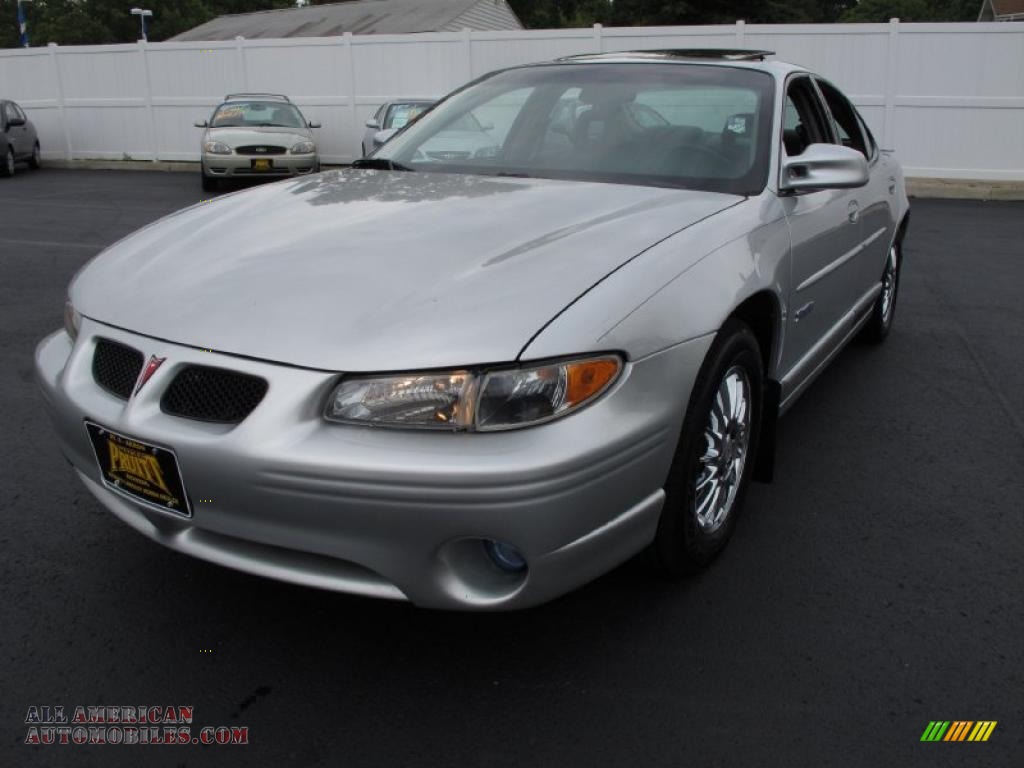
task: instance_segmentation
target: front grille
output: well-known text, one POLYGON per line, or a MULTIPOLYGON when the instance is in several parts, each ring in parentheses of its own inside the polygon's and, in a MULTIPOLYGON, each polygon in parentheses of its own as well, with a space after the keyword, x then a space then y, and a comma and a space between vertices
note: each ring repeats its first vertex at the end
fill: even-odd
POLYGON ((133 388, 143 366, 144 358, 141 352, 123 344, 101 337, 97 342, 93 356, 92 369, 94 379, 103 389, 116 396, 127 400, 131 396, 133 388))
POLYGON ((194 420, 223 423, 240 423, 258 405, 266 393, 268 386, 266 380, 255 376, 219 368, 193 365, 183 368, 174 378, 161 399, 161 408, 165 413, 194 420))
POLYGON ((236 153, 242 155, 268 156, 273 155, 281 155, 286 153, 287 149, 283 146, 267 145, 248 145, 235 148, 236 153))

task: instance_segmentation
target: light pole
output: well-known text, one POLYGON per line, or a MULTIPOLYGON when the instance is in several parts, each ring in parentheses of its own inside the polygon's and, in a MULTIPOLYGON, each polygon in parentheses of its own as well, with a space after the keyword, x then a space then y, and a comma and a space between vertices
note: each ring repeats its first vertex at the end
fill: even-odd
POLYGON ((152 17, 153 13, 151 10, 139 8, 132 8, 130 11, 131 15, 140 16, 142 40, 148 42, 146 18, 148 17, 152 17))
POLYGON ((21 46, 26 48, 29 47, 29 41, 27 27, 27 21, 25 16, 25 12, 22 4, 33 0, 17 0, 17 13, 19 26, 20 42, 21 46))

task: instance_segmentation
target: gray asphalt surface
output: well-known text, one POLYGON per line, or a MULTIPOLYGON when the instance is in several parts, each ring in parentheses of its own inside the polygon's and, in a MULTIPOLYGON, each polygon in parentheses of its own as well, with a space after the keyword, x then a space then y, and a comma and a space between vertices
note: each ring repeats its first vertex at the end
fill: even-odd
POLYGON ((193 174, 43 170, 0 181, 0 552, 0 725, 2 766, 569 766, 1024 766, 1024 351, 1024 204, 915 200, 896 327, 883 347, 853 344, 780 423, 777 481, 753 488, 735 537, 724 555, 702 576, 676 584, 655 580, 635 561, 550 606, 507 616, 448 614, 299 588, 232 572, 164 550, 107 515, 79 484, 54 444, 31 378, 32 353, 39 338, 60 325, 65 286, 77 268, 99 249, 151 220, 203 197, 193 174), (195 725, 248 725, 249 746, 25 746, 29 706, 194 704, 195 725), (998 720, 988 744, 919 743, 926 724, 932 720, 998 720))

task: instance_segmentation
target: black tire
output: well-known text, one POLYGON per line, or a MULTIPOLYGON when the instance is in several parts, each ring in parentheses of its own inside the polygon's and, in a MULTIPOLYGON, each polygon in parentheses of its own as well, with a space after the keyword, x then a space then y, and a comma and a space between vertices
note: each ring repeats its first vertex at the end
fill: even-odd
POLYGON ((890 249, 882 275, 882 290, 871 310, 871 314, 861 333, 861 338, 871 343, 881 343, 886 339, 891 330, 897 305, 901 273, 903 261, 903 253, 901 238, 897 238, 890 249))
POLYGON ((40 169, 42 164, 41 159, 41 150, 40 145, 37 141, 34 146, 32 155, 29 161, 29 165, 31 169, 36 170, 40 169))
POLYGON ((9 177, 14 175, 15 156, 12 147, 8 146, 5 153, 0 159, 0 177, 9 177))
MULTIPOLYGON (((753 473, 763 410, 763 363, 759 345, 751 329, 741 321, 732 318, 723 325, 706 357, 692 391, 675 456, 665 486, 666 498, 651 553, 657 570, 670 575, 681 575, 695 572, 710 563, 726 544, 732 533, 753 473), (725 510, 717 522, 701 521, 698 516, 698 481, 719 461, 706 459, 711 416, 719 391, 727 377, 732 381, 745 383, 749 413, 746 444, 739 472, 729 471, 725 476, 737 479, 723 487, 734 488, 725 494, 725 510)), ((720 443, 719 459, 733 468, 735 444, 733 438, 720 443)), ((710 508, 716 506, 712 498, 710 508)))
POLYGON ((219 190, 219 180, 210 177, 204 173, 201 173, 201 180, 202 190, 206 192, 213 192, 219 190))

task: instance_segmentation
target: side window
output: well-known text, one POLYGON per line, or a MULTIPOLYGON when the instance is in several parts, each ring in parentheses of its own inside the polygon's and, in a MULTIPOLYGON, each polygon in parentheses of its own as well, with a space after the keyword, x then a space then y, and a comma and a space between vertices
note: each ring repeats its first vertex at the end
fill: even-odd
POLYGON ((20 119, 27 121, 27 117, 23 110, 21 109, 19 105, 15 104, 12 101, 12 105, 14 109, 15 115, 20 119))
POLYGON ((783 119, 783 142, 787 156, 799 156, 811 143, 831 143, 831 135, 828 130, 824 110, 809 77, 798 77, 791 80, 787 88, 783 119))
POLYGON ((13 120, 17 117, 16 113, 14 109, 13 103, 9 102, 5 102, 3 105, 4 115, 4 122, 7 123, 13 120))
POLYGON ((845 146, 857 150, 870 159, 871 155, 861 130, 856 111, 847 99, 835 88, 825 81, 818 80, 817 83, 828 105, 829 110, 832 115, 840 143, 845 146))
POLYGON ((860 113, 855 110, 858 123, 865 138, 867 145, 869 159, 875 156, 877 152, 877 144, 871 132, 860 113))

